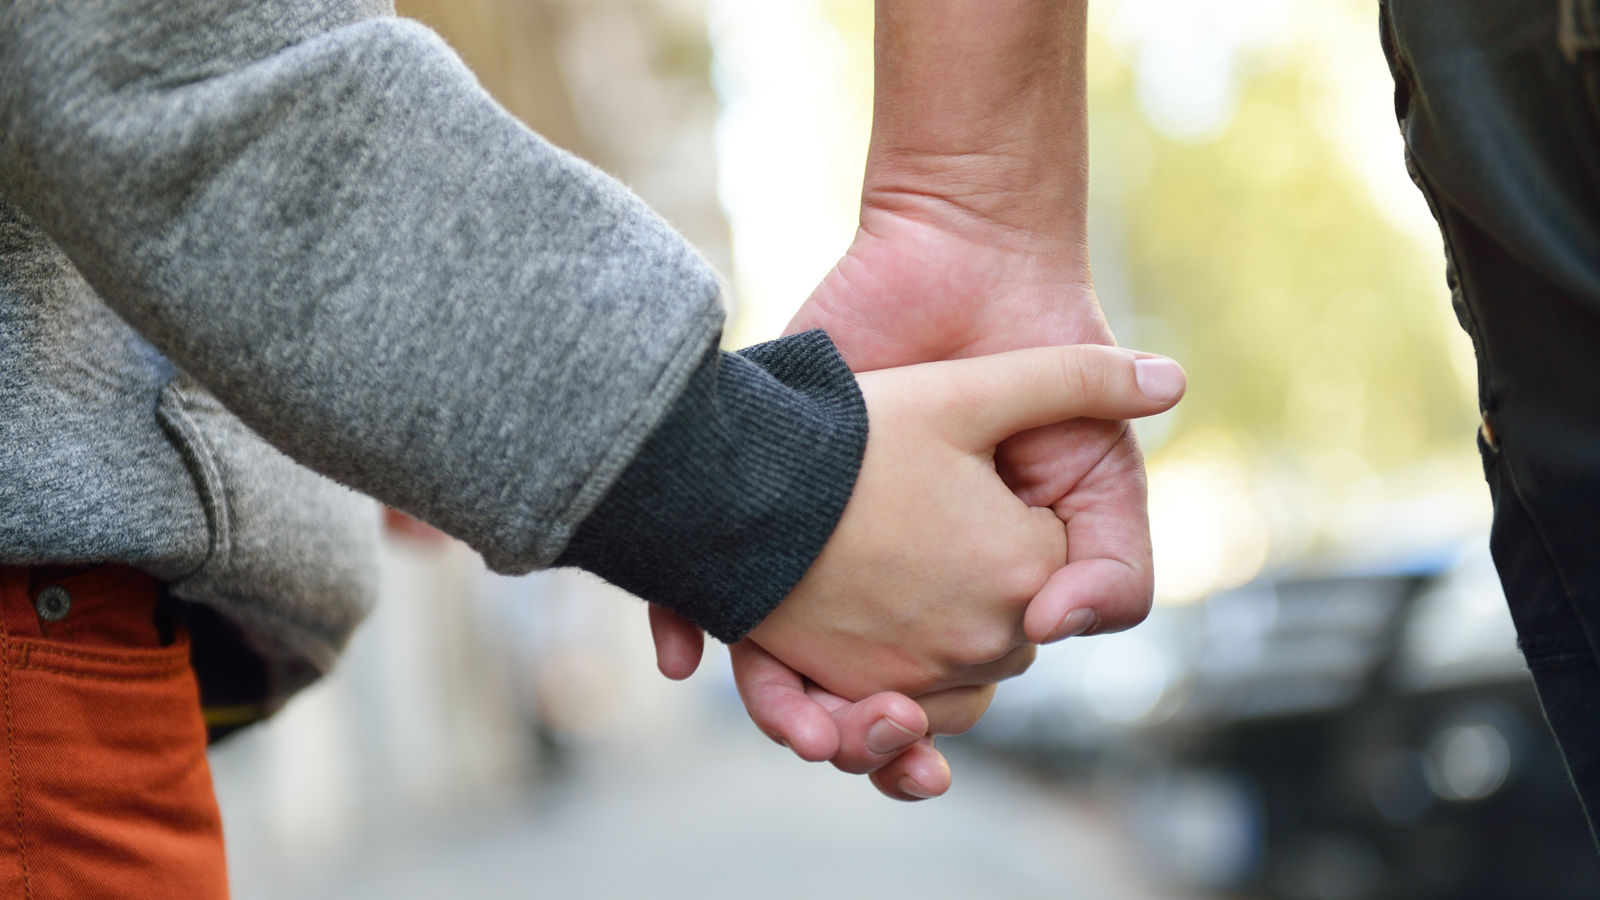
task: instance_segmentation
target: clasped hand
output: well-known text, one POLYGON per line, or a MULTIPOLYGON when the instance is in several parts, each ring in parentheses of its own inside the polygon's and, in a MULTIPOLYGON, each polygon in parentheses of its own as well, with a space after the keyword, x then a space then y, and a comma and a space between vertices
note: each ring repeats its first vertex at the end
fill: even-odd
MULTIPOLYGON (((942 793, 949 771, 926 735, 964 732, 984 712, 996 682, 1024 671, 1035 655, 1030 641, 1062 636, 1059 621, 1026 623, 1032 603, 1069 562, 1066 528, 1055 508, 1028 505, 995 470, 995 447, 1019 432, 1066 420, 1116 420, 1159 413, 1177 402, 1185 387, 1181 370, 1174 362, 1106 346, 1048 347, 860 374, 869 415, 869 440, 856 488, 830 541, 794 592, 744 641, 732 648, 742 696, 758 726, 808 760, 830 760, 845 772, 870 772, 883 793, 908 799, 942 793)), ((663 671, 685 677, 698 660, 699 650, 663 610, 652 608, 663 671)))
POLYGON ((854 700, 885 689, 916 696, 942 690, 985 686, 1024 671, 1034 655, 1024 627, 1028 605, 1067 561, 1067 532, 1052 508, 1028 506, 997 474, 994 459, 997 446, 1017 433, 1079 417, 1114 420, 1150 415, 1171 407, 1181 392, 1181 375, 1170 359, 1143 359, 1128 350, 1087 345, 1041 348, 864 373, 858 377, 868 408, 869 437, 857 485, 832 537, 792 594, 748 636, 756 645, 831 694, 854 700), (1147 385, 1160 381, 1152 397, 1140 389, 1139 368, 1147 385), (1169 373, 1165 381, 1148 376, 1158 368, 1169 373))

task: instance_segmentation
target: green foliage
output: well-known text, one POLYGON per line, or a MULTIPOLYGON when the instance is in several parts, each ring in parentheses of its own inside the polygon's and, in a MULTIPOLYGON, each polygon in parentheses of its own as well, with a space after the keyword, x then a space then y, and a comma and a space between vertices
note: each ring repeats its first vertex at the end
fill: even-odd
MULTIPOLYGON (((1464 340, 1451 320, 1439 245, 1403 231, 1379 214, 1370 189, 1319 128, 1306 70, 1292 62, 1243 76, 1236 115, 1217 137, 1199 144, 1163 138, 1145 121, 1131 71, 1114 54, 1097 48, 1091 94, 1095 232, 1118 250, 1107 273, 1108 254, 1096 254, 1097 280, 1126 290, 1126 298, 1107 297, 1114 318, 1120 306, 1133 316, 1123 339, 1183 361, 1192 381, 1169 441, 1197 431, 1226 430, 1253 458, 1295 459, 1312 468, 1317 457, 1357 458, 1370 470, 1390 470, 1431 454, 1470 448, 1474 401, 1452 357, 1451 342, 1464 340)), ((1388 105, 1388 96, 1372 96, 1369 102, 1388 105)), ((1393 166, 1404 166, 1397 146, 1393 166)))

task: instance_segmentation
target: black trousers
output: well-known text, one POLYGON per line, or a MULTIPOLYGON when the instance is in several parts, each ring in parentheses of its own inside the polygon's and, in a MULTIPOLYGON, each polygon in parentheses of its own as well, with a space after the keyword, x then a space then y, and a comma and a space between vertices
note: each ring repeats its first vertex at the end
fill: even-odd
POLYGON ((1454 309, 1476 348, 1483 422, 1478 441, 1495 509, 1491 545, 1529 667, 1593 829, 1600 820, 1600 439, 1600 0, 1383 0, 1382 33, 1397 85, 1396 102, 1414 179, 1427 197, 1445 237, 1454 309))

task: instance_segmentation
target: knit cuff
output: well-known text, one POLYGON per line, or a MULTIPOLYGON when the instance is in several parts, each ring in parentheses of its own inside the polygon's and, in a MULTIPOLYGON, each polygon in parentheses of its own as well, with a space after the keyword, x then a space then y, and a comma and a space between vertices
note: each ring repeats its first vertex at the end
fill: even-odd
POLYGON ((580 525, 556 564, 582 567, 649 601, 673 610, 724 642, 734 643, 758 624, 794 588, 829 539, 853 489, 865 449, 867 430, 866 407, 854 377, 825 332, 810 331, 730 354, 713 350, 704 358, 686 388, 596 509, 580 525))

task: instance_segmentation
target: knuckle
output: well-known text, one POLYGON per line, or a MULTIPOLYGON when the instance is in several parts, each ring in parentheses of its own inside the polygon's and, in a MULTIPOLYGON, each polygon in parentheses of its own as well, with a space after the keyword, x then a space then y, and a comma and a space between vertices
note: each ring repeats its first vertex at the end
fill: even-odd
POLYGON ((976 633, 967 635, 959 648, 957 663, 959 667, 968 668, 986 665, 1006 657, 1014 651, 1017 645, 1017 637, 1014 630, 995 628, 985 628, 976 633))
POLYGON ((999 677, 1003 680, 1021 675, 1029 669, 1037 657, 1037 647, 1032 644, 1024 644, 1013 651, 1005 660, 1005 664, 999 677))
POLYGON ((1023 606, 1038 593, 1063 562, 1055 559, 1033 558, 1016 562, 1008 568, 1003 584, 1007 598, 1023 606))
POLYGON ((1105 396, 1111 387, 1111 374, 1103 363, 1102 354, 1093 352, 1089 348, 1073 347, 1061 354, 1061 363, 1063 386, 1069 393, 1076 394, 1090 400, 1105 396))
POLYGON ((950 654, 948 658, 935 660, 927 660, 909 665, 900 677, 889 680, 885 685, 885 689, 899 692, 913 697, 934 689, 938 686, 948 682, 963 665, 956 654, 950 654))
POLYGON ((941 735, 956 735, 964 733, 974 727, 986 712, 994 696, 995 689, 994 685, 962 689, 952 702, 945 704, 937 716, 930 718, 930 732, 941 735))

